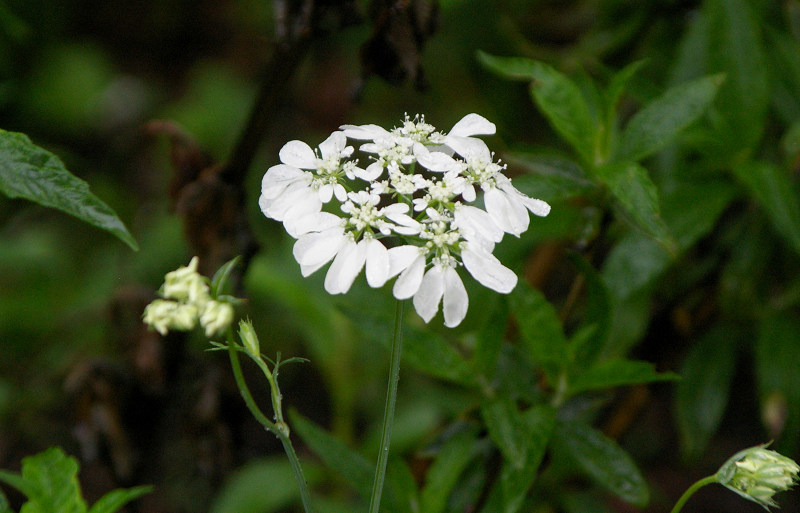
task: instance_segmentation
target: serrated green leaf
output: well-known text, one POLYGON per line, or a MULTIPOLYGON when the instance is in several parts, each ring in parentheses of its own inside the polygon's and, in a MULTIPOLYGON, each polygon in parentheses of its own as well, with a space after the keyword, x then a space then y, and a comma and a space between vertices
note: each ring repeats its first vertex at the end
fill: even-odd
POLYGON ((800 367, 800 354, 797 335, 800 331, 800 318, 792 311, 771 313, 760 322, 755 349, 756 377, 763 415, 769 435, 776 438, 775 449, 786 454, 794 454, 797 450, 800 433, 800 375, 797 371, 800 367))
POLYGON ((556 424, 556 413, 555 409, 545 404, 538 404, 522 414, 522 421, 526 431, 525 448, 525 460, 522 468, 518 469, 510 465, 504 465, 500 478, 503 495, 503 508, 502 513, 516 513, 522 506, 526 497, 536 478, 540 466, 545 454, 556 424))
POLYGON ((534 289, 525 283, 519 283, 515 289, 509 296, 509 304, 517 322, 522 336, 522 345, 535 365, 541 366, 553 384, 556 383, 561 372, 567 360, 566 341, 560 319, 552 306, 538 290, 534 289))
POLYGON ((777 233, 784 237, 789 244, 795 251, 800 252, 800 202, 798 189, 794 183, 790 180, 788 172, 770 163, 758 161, 749 161, 736 166, 733 170, 735 175, 766 213, 777 233))
POLYGON ((426 513, 442 513, 446 508, 448 499, 461 474, 475 456, 473 451, 476 441, 476 432, 469 430, 457 434, 445 442, 425 476, 425 483, 420 496, 420 511, 426 513))
POLYGON ((679 379, 678 375, 670 372, 658 373, 652 364, 648 362, 615 358, 597 362, 587 369, 583 370, 570 382, 568 390, 570 395, 591 390, 596 390, 621 386, 679 379))
POLYGON ((530 88, 532 97, 539 108, 557 132, 570 143, 586 162, 593 163, 599 122, 593 118, 587 101, 580 89, 573 81, 547 64, 530 59, 514 57, 497 57, 478 51, 478 59, 484 66, 504 77, 515 80, 532 80, 530 88))
POLYGON ((644 478, 632 458, 616 442, 584 423, 576 421, 558 422, 554 434, 553 442, 559 450, 569 456, 587 476, 600 486, 632 505, 642 507, 649 503, 649 491, 644 478))
POLYGON ((81 494, 77 476, 79 466, 77 460, 68 456, 59 448, 53 447, 39 454, 22 459, 22 479, 27 483, 30 495, 27 495, 28 500, 23 506, 19 513, 85 513, 87 509, 81 494))
POLYGON ((516 188, 530 197, 536 198, 549 202, 555 202, 586 195, 596 192, 598 187, 586 177, 578 164, 565 158, 526 152, 515 152, 504 155, 510 165, 517 165, 526 169, 530 172, 514 177, 513 183, 516 188))
POLYGON ((735 369, 738 346, 737 328, 732 326, 717 325, 714 329, 699 340, 691 349, 685 359, 680 372, 681 379, 677 385, 675 405, 676 409, 676 418, 682 441, 682 452, 685 457, 694 459, 700 456, 718 427, 728 402, 731 383, 735 369))
POLYGON ((638 161, 653 154, 674 140, 679 133, 698 119, 713 100, 720 85, 723 81, 723 75, 714 75, 685 83, 671 88, 660 97, 647 104, 631 118, 622 132, 615 161, 638 161))
POLYGON ((604 165, 598 168, 597 173, 600 179, 608 188, 621 205, 627 216, 633 224, 651 236, 673 254, 676 250, 676 245, 669 230, 661 217, 658 190, 650 178, 646 169, 634 162, 621 162, 604 165))
POLYGON ((138 245, 122 222, 111 208, 90 192, 88 184, 71 174, 57 156, 33 144, 25 134, 0 130, 0 191, 11 198, 23 198, 51 208, 55 208, 108 232, 116 236, 134 250, 138 250, 138 245))
POLYGON ((150 493, 153 489, 153 486, 140 486, 128 489, 117 489, 107 493, 102 497, 89 509, 89 513, 114 513, 128 503, 143 495, 150 493))

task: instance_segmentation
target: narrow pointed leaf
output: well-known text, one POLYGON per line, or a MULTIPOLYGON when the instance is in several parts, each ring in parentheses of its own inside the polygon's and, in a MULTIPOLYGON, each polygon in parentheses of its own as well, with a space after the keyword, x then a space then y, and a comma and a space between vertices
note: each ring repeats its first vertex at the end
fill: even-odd
POLYGON ((631 160, 638 161, 658 151, 674 140, 679 133, 698 119, 713 100, 718 88, 723 81, 723 75, 713 75, 673 87, 660 97, 645 106, 631 118, 622 133, 616 157, 617 161, 631 160))
POLYGON ((102 497, 90 508, 89 513, 114 513, 130 501, 149 493, 153 490, 153 486, 139 486, 128 489, 117 489, 107 493, 102 497))
POLYGON ((113 210, 106 204, 91 193, 87 183, 71 174, 57 156, 37 146, 24 134, 0 130, 0 192, 11 198, 21 198, 33 201, 44 206, 58 209, 81 220, 106 231, 116 236, 134 250, 138 250, 137 243, 113 210))
POLYGON ((534 364, 542 367, 551 381, 555 383, 567 360, 566 341, 560 319, 552 306, 539 291, 524 283, 519 283, 515 289, 509 296, 509 304, 517 322, 522 336, 522 345, 534 364))
POLYGON ((489 432, 489 436, 498 448, 507 462, 518 471, 522 469, 525 463, 528 432, 521 414, 514 401, 507 397, 498 399, 484 405, 481 409, 482 416, 489 432))
POLYGON ((586 475, 599 485, 634 506, 643 507, 649 502, 649 492, 645 479, 629 454, 625 451, 613 440, 584 423, 576 421, 559 422, 554 432, 554 441, 559 451, 571 458, 586 475))
POLYGON ((476 441, 476 434, 472 431, 465 431, 455 435, 444 444, 436 458, 426 474, 424 487, 420 497, 420 511, 426 513, 440 513, 444 511, 447 505, 447 501, 460 476, 475 455, 473 451, 476 441))
POLYGON ((569 388, 569 394, 573 395, 582 392, 616 387, 621 386, 680 379, 678 375, 670 372, 658 373, 652 364, 648 362, 616 358, 598 362, 587 369, 580 372, 571 382, 569 388))

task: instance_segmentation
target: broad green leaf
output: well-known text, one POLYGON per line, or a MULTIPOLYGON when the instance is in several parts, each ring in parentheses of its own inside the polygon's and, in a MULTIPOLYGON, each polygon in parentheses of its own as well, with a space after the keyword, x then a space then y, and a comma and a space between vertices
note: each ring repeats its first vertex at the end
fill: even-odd
POLYGON ((670 88, 660 97, 646 105, 629 120, 622 133, 615 160, 620 161, 632 160, 638 161, 656 152, 674 140, 679 133, 698 119, 713 100, 718 88, 723 81, 723 75, 712 75, 670 88))
POLYGON ((518 409, 515 401, 507 397, 502 397, 487 403, 481 409, 482 417, 487 427, 490 437, 502 454, 504 458, 512 467, 518 471, 522 469, 525 463, 528 434, 528 430, 521 413, 518 409))
POLYGON ((726 74, 725 84, 720 88, 716 104, 719 113, 725 121, 716 133, 724 145, 719 149, 730 158, 755 150, 764 130, 769 94, 766 60, 762 43, 759 25, 752 13, 748 0, 706 0, 704 10, 709 16, 709 25, 710 58, 708 64, 711 72, 722 72, 726 74))
POLYGON ((684 362, 680 373, 681 379, 677 385, 675 405, 676 409, 676 418, 682 441, 682 451, 685 457, 695 459, 701 455, 719 426, 729 398, 731 383, 735 369, 739 338, 736 326, 717 325, 692 347, 684 362))
POLYGON ((459 433, 445 442, 425 476, 425 483, 420 496, 420 511, 426 513, 444 513, 450 495, 459 478, 467 466, 475 457, 474 449, 476 442, 476 433, 472 430, 459 433))
POLYGON ((138 250, 137 243, 111 208, 91 193, 87 183, 71 174, 57 156, 37 146, 24 134, 0 130, 0 192, 11 198, 21 198, 33 201, 44 206, 58 209, 83 221, 113 234, 134 250, 138 250))
POLYGON ((646 64, 647 60, 639 60, 627 65, 621 70, 614 74, 609 82, 605 92, 605 99, 608 112, 607 115, 609 122, 615 118, 617 103, 618 103, 630 81, 637 72, 646 64))
POLYGON ((775 229, 789 244, 795 251, 800 252, 800 202, 798 188, 791 180, 787 171, 767 162, 749 161, 734 167, 733 171, 736 176, 745 186, 750 194, 765 211, 775 229))
POLYGON ((77 460, 68 456, 59 448, 54 447, 36 455, 24 458, 22 462, 22 479, 28 484, 27 501, 23 506, 19 513, 86 513, 86 505, 82 497, 77 477, 79 467, 77 460))
POLYGON ((621 162, 608 164, 597 168, 597 174, 600 179, 608 188, 621 205, 626 216, 636 226, 651 236, 671 252, 676 252, 675 243, 669 230, 661 217, 658 190, 650 178, 646 169, 634 162, 621 162))
POLYGON ((89 513, 114 513, 131 501, 153 491, 153 486, 139 486, 128 489, 117 489, 107 493, 102 497, 89 509, 89 513))
POLYGON ((536 104, 557 132, 566 139, 586 162, 594 163, 598 121, 592 117, 590 108, 584 95, 575 83, 567 77, 550 66, 541 62, 529 59, 513 57, 497 57, 478 51, 478 59, 484 66, 502 76, 514 80, 531 80, 531 94, 536 104))
POLYGON ((15 513, 11 509, 7 499, 5 495, 1 489, 0 492, 0 513, 15 513))
POLYGON ((488 322, 484 326, 477 334, 476 346, 471 361, 475 373, 489 381, 493 379, 497 372, 498 361, 504 339, 503 334, 508 322, 508 307, 506 301, 499 301, 492 315, 488 318, 488 322))
POLYGON ((530 197, 550 202, 554 202, 591 194, 597 191, 598 187, 586 177, 578 164, 565 158, 527 152, 513 152, 504 156, 510 165, 519 165, 530 172, 517 176, 513 178, 513 183, 516 188, 530 197))
POLYGON ((755 351, 756 377, 761 404, 768 435, 776 439, 775 449, 786 454, 794 454, 797 450, 800 431, 800 367, 800 350, 798 350, 798 333, 800 333, 800 318, 793 310, 767 315, 760 323, 755 351))
POLYGON ((589 478, 602 487, 634 506, 643 507, 649 502, 649 491, 643 476, 629 454, 614 441, 586 424, 578 421, 558 422, 554 434, 553 443, 557 446, 559 451, 570 457, 589 478))
MULTIPOLYGON (((262 460, 251 462, 238 469, 228 477, 221 490, 215 497, 210 506, 209 513, 265 513, 285 510, 294 501, 299 501, 299 492, 290 462, 282 455, 262 460)), ((312 482, 318 479, 319 472, 309 472, 313 467, 303 465, 304 473, 308 481, 312 482)))
POLYGON ((526 432, 524 465, 520 470, 512 465, 504 464, 500 479, 503 493, 503 508, 502 513, 516 513, 522 507, 524 500, 533 484, 553 433, 556 422, 556 410, 545 404, 538 404, 522 414, 522 420, 526 432))
POLYGON ((614 358, 597 362, 587 369, 583 370, 570 382, 568 390, 570 395, 591 390, 595 390, 630 385, 678 379, 678 375, 670 372, 658 373, 650 362, 614 358))
MULTIPOLYGON (((470 386, 475 383, 475 376, 469 363, 458 351, 441 336, 428 330, 409 327, 404 329, 403 350, 403 361, 416 369, 429 375, 460 384, 470 386)), ((384 335, 384 343, 389 342, 385 340, 384 335)))
POLYGON ((566 363, 567 358, 566 343, 561 322, 553 307, 540 292, 523 282, 518 284, 514 291, 509 295, 509 304, 521 332, 522 346, 527 352, 534 364, 541 366, 553 384, 557 382, 558 378, 566 363))

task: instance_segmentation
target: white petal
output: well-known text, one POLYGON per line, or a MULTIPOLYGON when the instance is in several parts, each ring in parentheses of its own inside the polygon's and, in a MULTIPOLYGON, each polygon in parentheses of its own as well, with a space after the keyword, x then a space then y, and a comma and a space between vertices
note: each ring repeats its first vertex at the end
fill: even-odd
POLYGON ((293 216, 286 219, 283 223, 284 227, 289 235, 296 238, 311 232, 318 232, 341 225, 341 218, 331 213, 325 212, 313 212, 300 216, 293 216))
POLYGON ((334 185, 333 189, 335 197, 341 202, 347 201, 347 192, 342 184, 338 183, 334 185))
POLYGON ((390 266, 389 253, 385 246, 377 239, 372 239, 367 243, 366 266, 366 276, 368 284, 374 288, 382 287, 389 278, 390 266))
POLYGON ((334 188, 331 184, 325 184, 319 187, 318 192, 319 198, 322 203, 329 203, 333 196, 334 188))
POLYGON ((424 152, 415 152, 417 158, 417 162, 429 170, 435 172, 446 172, 458 168, 459 164, 451 157, 441 152, 428 152, 427 150, 424 152))
POLYGON ((467 160, 472 158, 481 159, 487 162, 491 161, 491 153, 487 145, 482 140, 474 138, 455 136, 450 135, 445 138, 446 145, 455 151, 460 156, 467 160))
POLYGON ((466 315, 468 307, 468 295, 463 283, 456 270, 452 267, 447 267, 444 272, 444 289, 442 309, 444 317, 444 324, 448 327, 456 327, 463 320, 466 315))
POLYGON ((404 245, 388 249, 390 267, 388 279, 407 269, 415 260, 420 254, 420 248, 412 245, 404 245))
POLYGON ((420 317, 427 323, 434 317, 439 308, 439 304, 442 298, 444 291, 445 284, 444 277, 441 266, 435 265, 425 273, 418 290, 413 298, 413 304, 420 317))
POLYGON ((358 126, 354 125, 343 125, 339 127, 344 133, 346 137, 359 140, 374 140, 380 138, 390 137, 390 133, 382 127, 372 124, 358 126))
POLYGON ((455 210, 454 217, 457 226, 465 239, 472 241, 477 241, 485 246, 489 243, 497 243, 501 241, 504 233, 502 229, 494 222, 489 214, 483 210, 469 205, 458 205, 455 210))
POLYGON ((303 169, 314 169, 316 166, 316 156, 310 146, 304 142, 298 140, 294 140, 286 143, 281 149, 279 153, 280 160, 285 164, 303 169))
POLYGON ((338 156, 345 147, 346 145, 346 137, 343 131, 335 131, 324 141, 319 146, 320 153, 322 158, 325 159, 332 156, 338 156))
POLYGON ((504 294, 512 291, 517 282, 517 277, 514 272, 502 265, 499 260, 490 253, 473 246, 469 243, 464 243, 462 253, 462 260, 467 271, 480 283, 488 288, 504 294))
POLYGON ((287 186, 296 181, 310 180, 310 175, 306 177, 307 172, 295 167, 281 164, 269 168, 262 179, 261 190, 261 195, 269 199, 274 199, 284 191, 287 186))
POLYGON ((449 134, 455 136, 489 135, 496 134, 496 125, 485 118, 475 113, 472 113, 465 116, 453 126, 449 134))
POLYGON ((474 202, 477 197, 475 189, 472 184, 467 184, 469 185, 465 185, 464 191, 462 192, 462 196, 465 201, 470 202, 474 202))
POLYGON ((514 187, 510 181, 498 184, 499 188, 514 197, 535 215, 543 217, 548 215, 551 208, 549 204, 541 200, 529 197, 514 187))
POLYGON ((320 263, 325 263, 331 260, 337 253, 345 242, 346 238, 342 227, 338 226, 321 232, 317 232, 309 233, 301 237, 293 246, 293 254, 298 263, 302 266, 314 266, 320 263))
POLYGON ((489 214, 497 225, 505 232, 518 236, 528 228, 529 222, 529 216, 526 208, 521 202, 517 201, 500 189, 493 187, 485 192, 484 198, 486 209, 489 214))
POLYGON ((309 212, 321 209, 321 203, 316 192, 302 182, 294 182, 287 187, 283 193, 274 199, 270 200, 262 196, 259 200, 259 205, 266 216, 280 221, 284 220, 290 211, 297 212, 309 212))
POLYGON ((359 178, 366 181, 373 181, 377 179, 383 172, 383 164, 377 161, 373 162, 365 169, 356 168, 353 173, 359 178))
POLYGON ((418 290, 422 281, 426 262, 425 256, 418 252, 417 257, 399 276, 393 287, 393 294, 396 299, 407 299, 413 296, 418 290))
POLYGON ((346 293, 363 267, 366 259, 366 242, 362 240, 358 243, 351 241, 347 241, 340 250, 334 259, 332 264, 327 273, 324 284, 326 291, 332 294, 346 293))

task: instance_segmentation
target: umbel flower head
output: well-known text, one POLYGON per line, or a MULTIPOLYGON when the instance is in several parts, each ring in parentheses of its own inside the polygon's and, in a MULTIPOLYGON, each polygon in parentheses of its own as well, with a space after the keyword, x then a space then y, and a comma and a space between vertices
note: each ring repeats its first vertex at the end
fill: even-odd
POLYGON ((716 474, 717 481, 721 484, 745 498, 761 505, 766 509, 777 505, 772 498, 775 493, 789 489, 797 482, 800 466, 791 459, 760 445, 739 452, 729 459, 716 474))
POLYGON ((234 308, 229 302, 212 299, 207 279, 197 272, 198 258, 194 256, 188 265, 166 274, 160 293, 164 299, 156 299, 144 308, 143 321, 162 335, 166 335, 169 330, 188 331, 192 329, 199 323, 209 338, 221 332, 230 325, 234 317, 234 308))
POLYGON ((418 314, 428 323, 442 307, 445 326, 456 327, 466 315, 469 299, 458 270, 461 266, 481 284, 500 293, 508 293, 516 286, 517 276, 491 253, 506 233, 518 236, 529 227, 529 213, 545 217, 551 208, 546 202, 531 198, 518 191, 504 173, 505 168, 477 135, 495 134, 495 125, 477 114, 468 114, 445 134, 426 122, 423 116, 406 117, 401 125, 389 131, 376 125, 343 125, 315 149, 300 141, 289 141, 279 152, 281 163, 269 168, 263 178, 259 204, 266 217, 282 222, 288 233, 297 240, 292 251, 305 277, 331 262, 325 278, 324 287, 331 294, 346 293, 363 269, 370 287, 381 287, 396 276, 392 290, 396 299, 411 299, 418 314), (366 141, 358 149, 369 156, 369 164, 361 168, 347 139, 366 141), (483 208, 477 205, 478 191, 483 191, 483 208))

